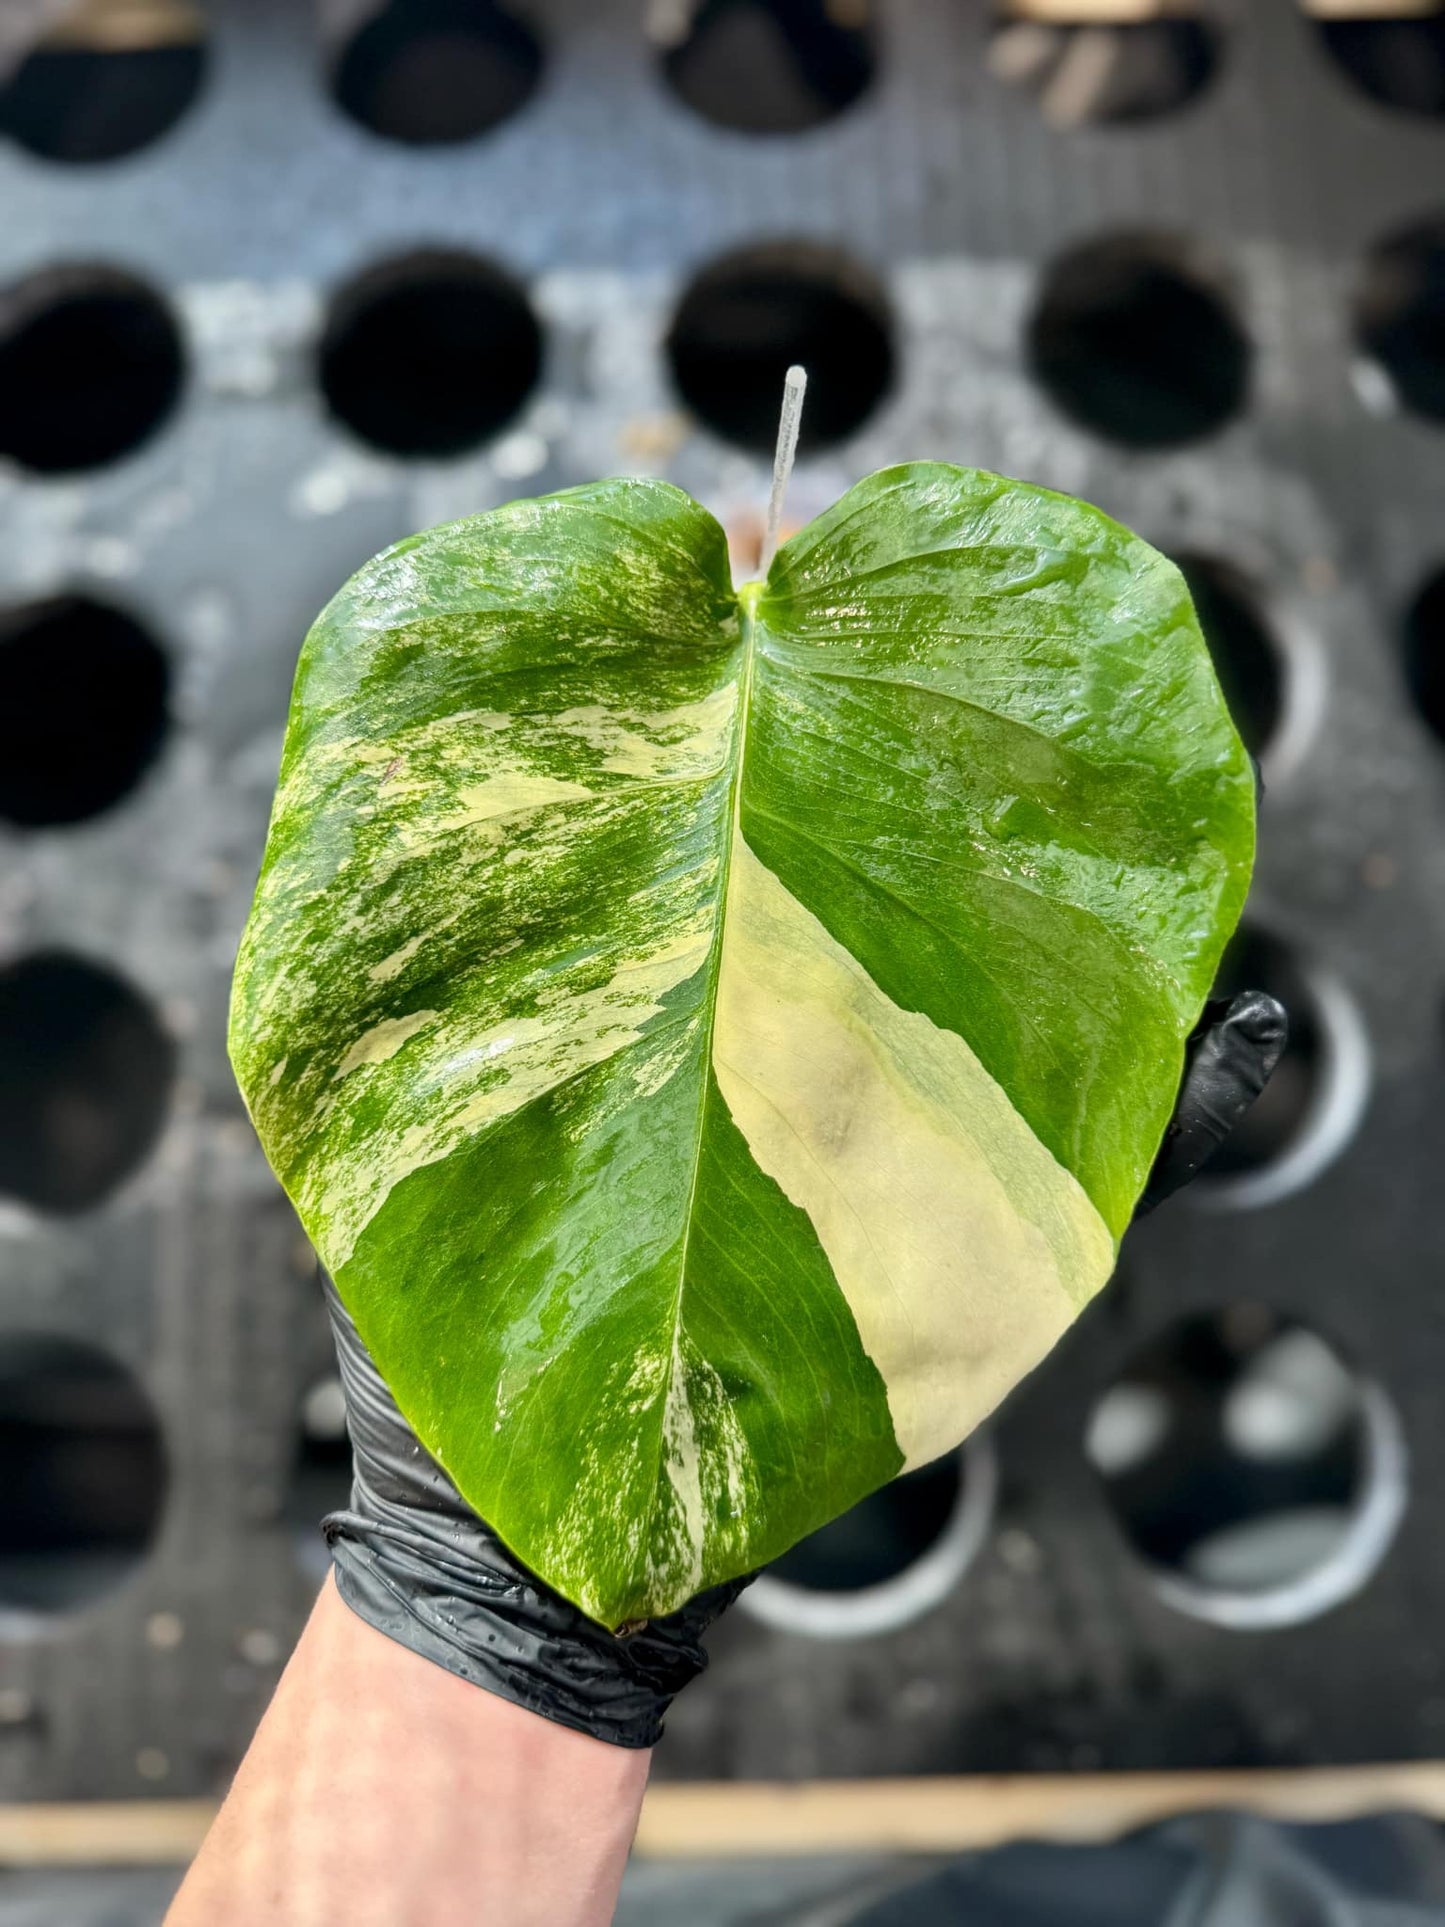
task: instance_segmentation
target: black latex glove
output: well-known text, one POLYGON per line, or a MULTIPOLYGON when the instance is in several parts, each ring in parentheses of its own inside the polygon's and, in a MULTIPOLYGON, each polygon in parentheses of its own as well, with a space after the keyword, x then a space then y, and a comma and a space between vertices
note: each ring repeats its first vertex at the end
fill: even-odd
MULTIPOLYGON (((544 1717, 624 1747, 653 1745, 672 1697, 707 1665, 700 1635, 748 1583, 744 1577, 705 1593, 674 1614, 616 1635, 594 1622, 527 1571, 468 1506, 404 1420, 328 1279, 326 1283, 354 1452, 352 1507, 325 1520, 340 1594, 360 1616, 385 1634, 444 1668, 544 1717)), ((1280 1005, 1260 992, 1248 992, 1208 1009, 1191 1042, 1177 1106, 1140 1206, 1145 1211, 1192 1178, 1261 1091, 1283 1047, 1286 1019, 1280 1005)))
POLYGON ((1187 1044, 1185 1069, 1173 1114, 1135 1213, 1143 1216, 1196 1176, 1261 1093, 1278 1061, 1287 1038, 1287 1016, 1281 1004, 1264 992, 1248 989, 1227 1001, 1209 1002, 1187 1044))

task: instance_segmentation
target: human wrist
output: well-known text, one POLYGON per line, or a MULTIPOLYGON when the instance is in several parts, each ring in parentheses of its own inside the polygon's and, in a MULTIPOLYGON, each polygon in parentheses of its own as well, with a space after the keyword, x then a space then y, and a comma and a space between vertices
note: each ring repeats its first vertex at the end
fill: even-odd
POLYGON ((480 1524, 464 1547, 441 1547, 424 1522, 385 1521, 350 1510, 327 1518, 338 1595, 352 1612, 382 1634, 450 1673, 546 1719, 617 1747, 644 1750, 657 1742, 670 1699, 708 1663, 689 1620, 644 1627, 624 1638, 600 1626, 524 1572, 480 1524))

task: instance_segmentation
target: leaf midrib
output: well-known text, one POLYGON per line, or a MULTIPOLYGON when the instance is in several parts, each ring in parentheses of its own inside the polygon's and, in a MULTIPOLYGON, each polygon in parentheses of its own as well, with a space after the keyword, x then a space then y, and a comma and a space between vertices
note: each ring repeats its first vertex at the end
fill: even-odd
POLYGON ((670 1321, 669 1365, 659 1404, 658 1476, 653 1483, 642 1544, 650 1546, 658 1499, 658 1485, 665 1472, 666 1411, 673 1389, 673 1375, 681 1366, 680 1345, 684 1295, 696 1207, 710 1081, 733 855, 740 832, 741 797, 756 645, 757 606, 765 587, 761 580, 744 584, 735 593, 743 658, 739 679, 738 712, 732 752, 731 792, 724 849, 719 869, 718 909, 713 949, 709 959, 710 981, 707 996, 692 1166, 684 1216, 683 1236, 670 1321))

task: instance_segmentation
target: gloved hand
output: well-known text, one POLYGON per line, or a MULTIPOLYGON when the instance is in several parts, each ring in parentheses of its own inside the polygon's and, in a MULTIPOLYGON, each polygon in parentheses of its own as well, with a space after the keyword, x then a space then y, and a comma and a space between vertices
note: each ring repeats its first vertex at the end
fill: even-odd
MULTIPOLYGON (((654 1744, 671 1698, 707 1665, 700 1635, 748 1583, 745 1577, 703 1593, 678 1612, 614 1635, 528 1573, 462 1498, 404 1420, 329 1280, 324 1280, 335 1334, 354 1456, 352 1506, 324 1520, 340 1595, 365 1621, 422 1656, 535 1713, 613 1744, 636 1748, 654 1744)), ((1193 1177, 1262 1090, 1284 1045, 1285 1013, 1261 992, 1244 992, 1229 1003, 1209 1006, 1191 1041, 1178 1103, 1139 1209, 1147 1210, 1193 1177)))
POLYGON ((1145 1215, 1196 1176, 1253 1104, 1272 1075, 1287 1040, 1288 1024, 1284 1006, 1263 991, 1245 990, 1228 1000, 1208 1003, 1186 1047, 1186 1064, 1175 1108, 1135 1214, 1145 1215))
POLYGON ((365 1621, 427 1659, 537 1714, 616 1745, 638 1748, 654 1745, 670 1700, 708 1664, 699 1637, 748 1582, 743 1577, 701 1594, 677 1613, 616 1634, 593 1621, 524 1568, 465 1501, 404 1420, 331 1281, 323 1275, 345 1397, 354 1464, 351 1508, 323 1520, 340 1595, 365 1621))

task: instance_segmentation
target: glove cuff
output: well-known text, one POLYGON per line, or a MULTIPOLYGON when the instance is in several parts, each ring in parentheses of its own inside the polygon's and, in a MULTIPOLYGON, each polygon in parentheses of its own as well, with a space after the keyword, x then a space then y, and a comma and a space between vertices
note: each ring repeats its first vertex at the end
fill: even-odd
POLYGON ((625 1638, 614 1634, 514 1567, 509 1571, 451 1560, 430 1534, 379 1521, 354 1511, 332 1512, 321 1522, 332 1552, 338 1591, 350 1609, 380 1632, 433 1663, 535 1714, 612 1745, 635 1749, 652 1747, 661 1735, 663 1716, 676 1693, 707 1666, 698 1635, 723 1602, 699 1613, 701 1601, 666 1620, 652 1622, 625 1638))

